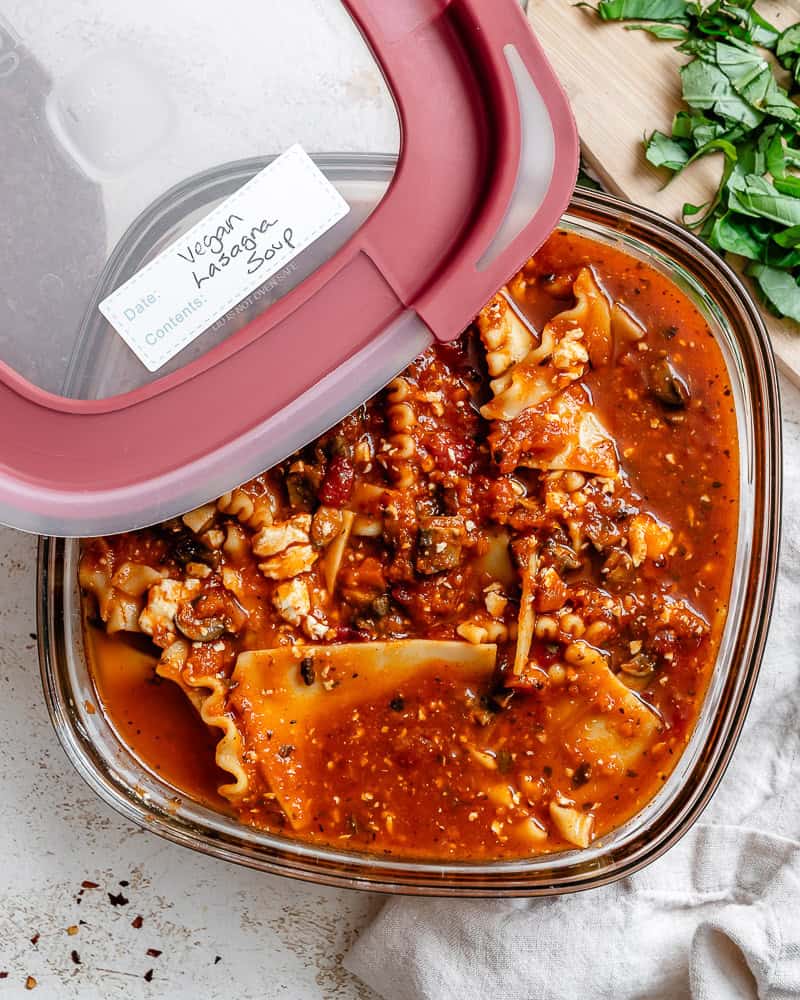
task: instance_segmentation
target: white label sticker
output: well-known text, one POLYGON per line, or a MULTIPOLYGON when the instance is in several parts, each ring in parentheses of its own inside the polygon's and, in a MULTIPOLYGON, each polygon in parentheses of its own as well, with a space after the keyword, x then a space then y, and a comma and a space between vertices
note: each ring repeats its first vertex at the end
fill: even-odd
POLYGON ((159 369, 235 305, 279 271, 347 214, 350 207, 299 145, 293 145, 100 303, 100 310, 151 373, 159 369))

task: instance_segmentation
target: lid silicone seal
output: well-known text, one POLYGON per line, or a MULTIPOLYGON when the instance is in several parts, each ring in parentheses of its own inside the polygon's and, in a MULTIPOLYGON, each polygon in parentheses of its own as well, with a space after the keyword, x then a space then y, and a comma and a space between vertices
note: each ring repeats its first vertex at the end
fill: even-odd
POLYGON ((42 390, 0 362, 0 419, 5 427, 0 454, 0 520, 23 530, 66 536, 107 533, 131 529, 185 512, 280 461, 333 424, 384 385, 430 343, 456 338, 485 302, 540 244, 555 226, 572 193, 578 166, 578 141, 568 103, 515 0, 343 0, 381 66, 397 104, 403 142, 396 171, 386 196, 350 241, 299 286, 208 353, 175 372, 131 392, 100 400, 74 400, 42 390))

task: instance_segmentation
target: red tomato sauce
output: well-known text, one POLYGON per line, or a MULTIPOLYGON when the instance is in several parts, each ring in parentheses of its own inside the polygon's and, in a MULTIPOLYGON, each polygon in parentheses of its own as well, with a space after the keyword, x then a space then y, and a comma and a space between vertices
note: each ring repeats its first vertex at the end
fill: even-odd
POLYGON ((692 302, 658 270, 614 247, 559 230, 506 288, 507 299, 489 305, 457 343, 428 350, 383 392, 291 459, 200 511, 152 529, 84 543, 81 566, 91 664, 101 703, 122 739, 143 762, 181 792, 235 813, 242 821, 302 839, 388 854, 456 859, 515 857, 585 846, 637 813, 666 781, 690 737, 702 707, 727 611, 737 536, 739 471, 735 412, 726 365, 712 333, 692 302), (418 670, 397 677, 353 652, 351 672, 326 674, 324 650, 419 640, 463 644, 473 663, 465 673, 434 651, 418 670), (240 652, 279 650, 256 683, 240 652), (526 344, 508 311, 508 300, 541 337, 526 344), (226 731, 237 748, 233 771, 219 755, 226 731), (346 703, 347 686, 357 678, 371 694, 346 703), (518 375, 523 408, 506 391, 518 375), (533 354, 552 334, 554 349, 533 354), (286 788, 302 807, 288 809, 286 788))

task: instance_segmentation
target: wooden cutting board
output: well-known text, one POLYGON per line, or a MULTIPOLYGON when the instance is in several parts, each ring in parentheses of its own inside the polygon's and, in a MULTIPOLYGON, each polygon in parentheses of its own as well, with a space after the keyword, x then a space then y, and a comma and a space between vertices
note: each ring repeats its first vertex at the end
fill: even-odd
MULTIPOLYGON (((644 158, 642 136, 656 128, 669 133, 674 112, 682 107, 678 69, 688 58, 675 51, 673 43, 656 40, 644 31, 627 31, 618 23, 600 21, 593 12, 574 6, 572 0, 529 0, 528 15, 536 34, 570 98, 579 129, 585 162, 595 171, 608 191, 680 222, 683 203, 703 204, 716 188, 722 161, 717 155, 697 162, 665 187, 669 172, 654 169, 644 158)), ((762 309, 780 367, 796 384, 800 385, 800 325, 777 319, 762 309)), ((778 27, 786 27, 800 18, 797 0, 759 0, 758 10, 778 27)))

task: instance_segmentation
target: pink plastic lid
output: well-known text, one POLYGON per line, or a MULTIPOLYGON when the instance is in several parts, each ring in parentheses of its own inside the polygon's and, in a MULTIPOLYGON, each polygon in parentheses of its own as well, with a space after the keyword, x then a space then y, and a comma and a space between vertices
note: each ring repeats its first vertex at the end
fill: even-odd
MULTIPOLYGON (((99 219, 95 229, 82 227, 59 274, 34 258, 25 263, 40 290, 77 287, 87 274, 75 272, 75 261, 106 261, 84 298, 79 340, 59 392, 25 368, 26 351, 14 329, 26 316, 24 300, 0 329, 0 520, 23 530, 66 536, 124 531, 185 512, 273 465, 318 435, 382 387, 433 341, 453 339, 554 228, 572 193, 578 165, 578 140, 567 101, 515 0, 343 0, 380 66, 397 106, 401 137, 399 160, 352 156, 319 156, 316 162, 355 208, 347 225, 301 255, 285 295, 216 333, 211 348, 187 351, 153 380, 119 378, 98 304, 166 242, 191 226, 203 211, 252 177, 268 159, 240 159, 195 174, 155 199, 142 211, 108 255, 103 242, 103 200, 93 166, 103 160, 102 141, 89 158, 76 154, 68 171, 50 171, 51 182, 80 208, 81 219, 99 219), (371 185, 380 192, 366 210, 359 209, 359 194, 371 185)), ((41 129, 54 125, 81 80, 48 91, 38 58, 0 23, 0 118, 23 123, 27 110, 41 129), (45 93, 45 114, 32 94, 45 93)), ((20 209, 7 180, 0 182, 0 200, 20 209)), ((5 300, 23 290, 1 287, 5 300)), ((132 89, 142 99, 134 67, 132 89)), ((114 174, 113 154, 104 164, 114 174)))

